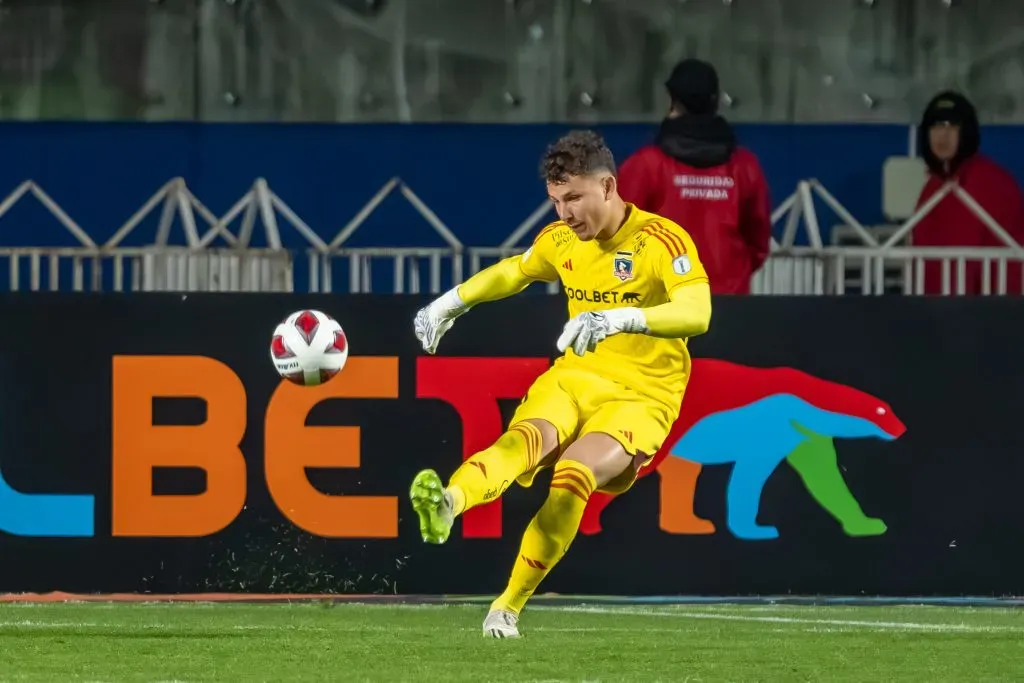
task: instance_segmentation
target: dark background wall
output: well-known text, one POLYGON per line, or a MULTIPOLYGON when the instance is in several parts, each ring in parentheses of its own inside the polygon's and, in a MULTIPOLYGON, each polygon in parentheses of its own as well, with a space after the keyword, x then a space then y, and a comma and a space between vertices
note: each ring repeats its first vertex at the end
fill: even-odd
MULTIPOLYGON (((497 507, 483 508, 442 547, 424 546, 404 495, 412 475, 424 466, 450 473, 462 459, 464 436, 487 444, 502 426, 484 413, 465 425, 455 404, 494 405, 492 395, 513 394, 497 408, 506 420, 520 386, 545 367, 565 316, 562 297, 520 297, 476 309, 453 327, 436 358, 424 358, 411 332, 412 315, 423 301, 413 297, 244 295, 34 295, 0 296, 0 379, 3 383, 0 506, 0 591, 314 591, 436 593, 494 592, 503 586, 522 530, 542 499, 549 474, 531 489, 512 488, 501 503, 500 537, 494 537, 497 507), (273 325, 301 306, 322 309, 343 322, 353 349, 349 367, 323 389, 281 388, 267 351, 273 325), (291 438, 286 426, 302 425, 304 392, 375 397, 327 398, 309 411, 308 426, 359 426, 360 433, 327 431, 291 438), (150 489, 131 480, 132 465, 162 456, 180 458, 177 468, 157 470, 150 489), (202 494, 208 478, 190 465, 212 461, 220 454, 220 473, 208 479, 219 503, 204 509, 199 498, 159 498, 202 494), (356 496, 375 496, 376 513, 336 513, 356 496), (297 496, 284 506, 270 497, 265 470, 271 459, 278 489, 297 496), (162 384, 180 397, 146 400, 146 388, 162 384), (133 515, 151 496, 174 508, 133 515), (307 480, 328 499, 311 496, 295 471, 308 463, 307 480), (241 455, 217 438, 239 434, 241 455), (26 497, 21 494, 76 494, 77 499, 26 497), (354 459, 358 442, 358 468, 329 466, 354 459), (308 533, 289 520, 288 514, 321 533, 308 533), (535 336, 517 332, 528 322, 538 327, 535 336), (443 392, 450 401, 416 397, 443 392), (199 432, 207 419, 221 431, 199 432)), ((792 299, 778 298, 717 299, 711 334, 693 341, 695 387, 685 400, 695 411, 724 397, 744 409, 755 385, 761 397, 803 412, 755 418, 742 411, 723 464, 706 464, 697 480, 694 512, 714 525, 713 533, 670 533, 662 529, 667 501, 686 497, 651 475, 603 512, 601 533, 582 536, 544 587, 561 593, 1021 594, 1024 559, 1015 536, 1024 505, 1017 497, 1021 475, 1019 321, 1024 320, 1024 302, 911 298, 792 299), (751 493, 737 484, 735 500, 726 495, 733 472, 777 451, 777 432, 795 419, 813 428, 825 454, 833 443, 842 480, 865 517, 882 522, 847 530, 804 483, 809 465, 789 458, 772 470, 756 507, 758 524, 777 528, 777 539, 753 540, 749 529, 729 523, 751 493), (897 424, 868 414, 876 404, 887 406, 907 430, 889 441, 864 426, 897 424), (762 374, 756 368, 789 367, 807 374, 762 374)))

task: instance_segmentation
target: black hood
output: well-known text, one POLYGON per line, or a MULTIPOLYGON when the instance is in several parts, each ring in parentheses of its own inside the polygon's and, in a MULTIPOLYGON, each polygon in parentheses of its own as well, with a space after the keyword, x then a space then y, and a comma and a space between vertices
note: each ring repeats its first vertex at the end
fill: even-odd
POLYGON ((943 177, 953 174, 962 162, 978 152, 980 145, 980 127, 976 110, 970 101, 961 94, 951 91, 945 91, 935 96, 926 108, 917 132, 918 148, 929 169, 935 174, 943 177), (951 161, 948 174, 941 161, 932 153, 929 140, 929 128, 938 123, 952 123, 960 126, 960 141, 956 156, 951 161))
POLYGON ((662 121, 655 142, 664 153, 683 163, 696 168, 708 168, 727 163, 736 147, 736 139, 730 124, 721 116, 714 114, 684 114, 677 117, 668 117, 662 121))

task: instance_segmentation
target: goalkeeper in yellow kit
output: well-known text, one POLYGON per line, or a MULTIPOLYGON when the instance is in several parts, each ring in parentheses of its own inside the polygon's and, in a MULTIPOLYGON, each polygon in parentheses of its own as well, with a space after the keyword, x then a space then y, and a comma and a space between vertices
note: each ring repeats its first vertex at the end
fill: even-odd
POLYGON ((678 415, 691 364, 686 339, 707 331, 712 313, 709 282, 690 236, 675 223, 625 202, 618 194, 614 157, 599 135, 585 130, 569 133, 546 150, 541 171, 560 220, 542 229, 528 250, 485 269, 417 313, 414 332, 428 353, 434 353, 443 334, 472 306, 517 294, 533 282, 561 280, 569 301, 570 319, 555 344, 564 355, 530 387, 506 431, 491 447, 470 457, 454 472, 446 488, 436 471, 424 470, 415 477, 409 493, 426 543, 445 543, 456 516, 485 502, 485 495, 497 487, 500 496, 512 480, 528 487, 539 469, 554 466, 548 497, 525 531, 506 591, 493 602, 482 626, 485 636, 519 637, 518 618, 528 599, 572 543, 589 497, 595 490, 618 494, 633 486, 637 473, 659 449, 678 415))

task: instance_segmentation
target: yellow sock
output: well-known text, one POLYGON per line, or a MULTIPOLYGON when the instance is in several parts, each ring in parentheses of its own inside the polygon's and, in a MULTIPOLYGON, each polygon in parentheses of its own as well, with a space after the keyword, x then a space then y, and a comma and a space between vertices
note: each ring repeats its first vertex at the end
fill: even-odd
POLYGON ((502 609, 518 614, 544 578, 565 553, 575 537, 590 495, 596 487, 596 481, 590 469, 577 461, 561 460, 555 465, 549 496, 529 525, 522 539, 520 551, 515 563, 508 586, 502 595, 492 604, 491 609, 502 609))
POLYGON ((453 474, 447 487, 452 495, 455 515, 459 515, 471 508, 499 497, 518 476, 534 468, 539 464, 542 448, 542 434, 536 426, 528 422, 518 422, 510 427, 492 446, 470 457, 453 474))

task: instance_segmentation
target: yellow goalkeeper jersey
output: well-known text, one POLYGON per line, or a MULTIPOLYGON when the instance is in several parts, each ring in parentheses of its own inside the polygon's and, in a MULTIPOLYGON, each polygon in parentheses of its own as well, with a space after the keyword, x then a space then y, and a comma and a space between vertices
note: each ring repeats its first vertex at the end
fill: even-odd
MULTIPOLYGON (((519 257, 519 267, 528 278, 549 282, 560 280, 568 297, 569 318, 581 313, 630 306, 648 308, 667 303, 676 289, 697 283, 708 283, 708 278, 691 237, 678 224, 628 203, 627 220, 611 240, 580 241, 564 222, 555 222, 542 229, 529 249, 519 257)), ((570 347, 555 364, 562 367, 583 369, 613 380, 648 396, 678 411, 689 375, 691 362, 686 339, 670 339, 626 333, 612 336, 599 343, 595 352, 578 357, 570 347)))

